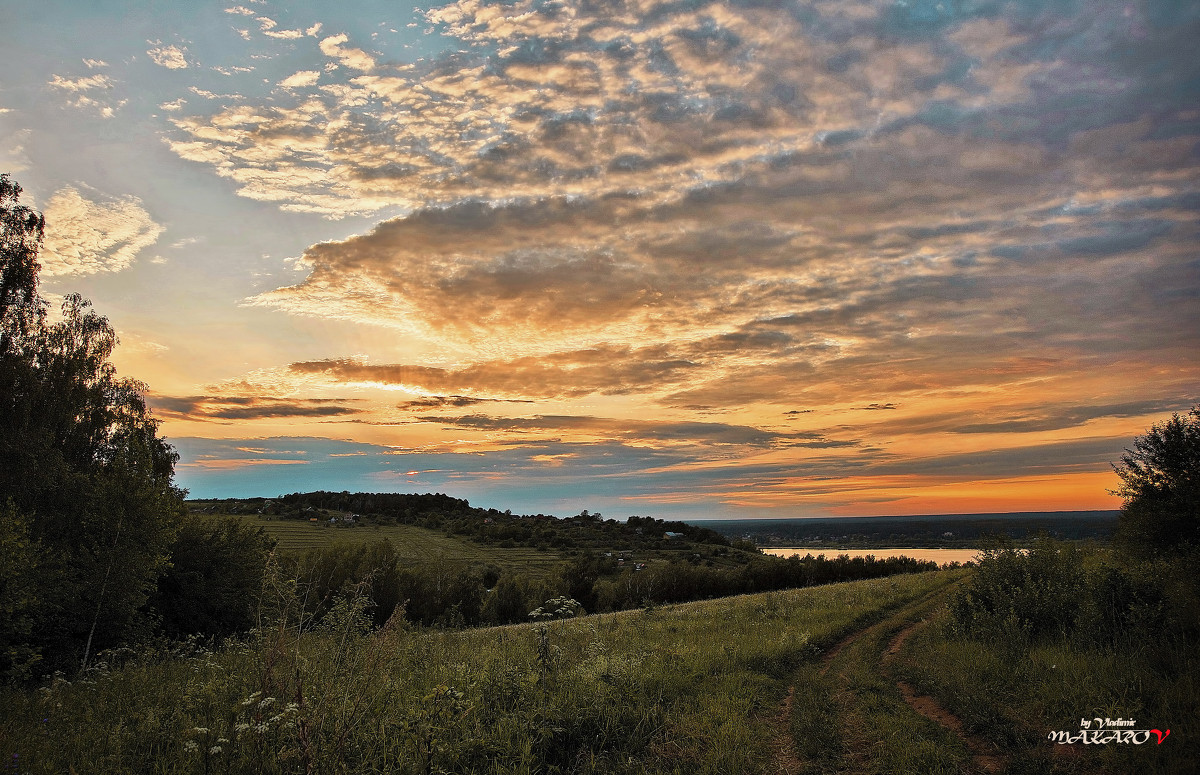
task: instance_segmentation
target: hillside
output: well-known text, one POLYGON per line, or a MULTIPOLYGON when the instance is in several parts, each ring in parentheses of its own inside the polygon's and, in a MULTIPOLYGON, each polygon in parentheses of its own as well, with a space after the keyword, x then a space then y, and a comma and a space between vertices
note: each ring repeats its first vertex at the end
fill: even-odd
POLYGON ((464 630, 414 629, 394 624, 374 632, 363 629, 351 605, 316 629, 268 628, 220 648, 179 648, 169 653, 144 652, 100 665, 81 681, 57 680, 41 692, 0 689, 0 754, 20 772, 188 773, 591 773, 895 773, 1036 772, 1076 775, 1100 772, 1181 773, 1197 748, 1188 733, 1196 714, 1195 655, 1178 652, 1182 673, 1172 682, 1139 660, 1123 660, 1058 643, 1013 655, 1000 643, 959 638, 947 626, 947 605, 971 576, 962 569, 730 598, 549 622, 464 630), (1060 746, 1046 739, 1047 731, 1078 728, 1079 716, 1130 714, 1175 730, 1162 745, 1060 746), (1117 684, 1141 687, 1112 703, 1117 684))
POLYGON ((955 574, 922 574, 814 589, 743 597, 554 622, 461 631, 392 629, 362 633, 347 616, 300 637, 287 630, 268 630, 231 647, 109 668, 92 681, 55 683, 46 694, 0 693, 5 721, 2 754, 43 771, 197 773, 202 772, 561 772, 600 773, 675 772, 683 764, 695 772, 754 772, 769 765, 779 731, 774 712, 795 667, 815 658, 854 631, 955 582, 955 574))
POLYGON ((343 522, 330 523, 325 515, 315 524, 306 520, 284 519, 216 511, 208 514, 215 518, 233 518, 261 529, 276 542, 277 548, 287 551, 304 551, 324 548, 336 543, 364 544, 387 538, 395 548, 397 558, 403 562, 444 562, 482 567, 490 565, 506 570, 541 576, 551 573, 564 562, 564 556, 557 550, 545 548, 501 547, 472 541, 440 531, 415 525, 389 524, 361 521, 356 524, 343 522))
MULTIPOLYGON (((472 508, 467 502, 442 495, 362 494, 317 492, 266 499, 191 502, 190 546, 209 547, 198 552, 182 547, 164 584, 167 598, 178 599, 184 589, 192 602, 174 606, 170 622, 180 635, 190 633, 188 620, 197 608, 207 610, 212 624, 202 633, 216 635, 238 631, 225 611, 236 606, 243 626, 254 603, 253 595, 199 580, 226 576, 218 546, 226 546, 238 557, 237 546, 257 545, 303 592, 305 611, 319 619, 350 590, 365 586, 374 603, 369 613, 379 626, 399 607, 410 622, 428 626, 471 626, 520 622, 547 599, 570 598, 589 613, 620 611, 648 604, 674 603, 930 570, 936 565, 908 558, 813 557, 786 559, 765 556, 750 543, 730 540, 707 528, 634 516, 622 522, 586 512, 563 519, 472 508)), ((248 580, 263 572, 241 564, 248 580)))
POLYGON ((234 516, 263 528, 285 550, 315 549, 337 541, 365 542, 385 537, 392 541, 400 557, 416 560, 444 559, 516 568, 545 569, 574 555, 601 553, 636 563, 688 558, 716 567, 737 567, 760 555, 752 545, 736 542, 706 527, 637 516, 620 521, 584 511, 572 517, 559 518, 542 514, 524 515, 472 507, 467 501, 439 494, 398 494, 313 492, 292 494, 273 499, 263 498, 188 501, 192 513, 214 517, 234 516))

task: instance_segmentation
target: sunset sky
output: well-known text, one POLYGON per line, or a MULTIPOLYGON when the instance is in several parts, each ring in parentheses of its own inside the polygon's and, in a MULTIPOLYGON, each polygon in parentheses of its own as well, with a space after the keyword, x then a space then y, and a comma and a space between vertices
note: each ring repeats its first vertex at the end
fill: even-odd
POLYGON ((316 489, 446 493, 485 507, 567 515, 585 508, 609 517, 789 517, 1115 508, 1113 464, 1139 432, 1200 400, 1200 4, 1193 2, 831 2, 660 0, 465 0, 423 9, 394 2, 47 2, 6 4, 0 29, 0 163, 47 218, 41 289, 50 299, 77 290, 117 327, 119 373, 144 381, 162 432, 181 454, 176 480, 195 497, 269 496, 316 489))

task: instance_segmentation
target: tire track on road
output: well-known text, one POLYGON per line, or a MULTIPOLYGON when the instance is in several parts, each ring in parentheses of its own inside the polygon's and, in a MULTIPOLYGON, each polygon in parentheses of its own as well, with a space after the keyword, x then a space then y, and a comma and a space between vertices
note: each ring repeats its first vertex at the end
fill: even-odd
MULTIPOLYGON (((1007 768, 1010 757, 997 751, 982 739, 969 733, 960 719, 942 706, 932 697, 920 694, 909 684, 903 681, 894 681, 906 704, 916 712, 950 730, 967 748, 971 755, 973 765, 980 771, 990 773, 1002 772, 1007 768)), ((890 667, 904 642, 915 630, 924 625, 924 621, 915 621, 904 626, 890 641, 880 660, 881 670, 891 678, 890 667)))
MULTIPOLYGON (((817 675, 822 678, 827 677, 835 662, 843 651, 862 639, 907 624, 914 628, 917 623, 910 620, 929 610, 935 602, 948 592, 952 584, 937 588, 885 615, 884 619, 866 625, 845 635, 821 655, 817 675)), ((777 733, 772 743, 772 761, 767 771, 773 775, 793 775, 807 771, 809 767, 797 750, 791 733, 792 715, 798 684, 793 682, 789 687, 786 696, 781 700, 775 721, 777 733)), ((861 764, 862 754, 851 751, 846 755, 856 770, 861 764)))

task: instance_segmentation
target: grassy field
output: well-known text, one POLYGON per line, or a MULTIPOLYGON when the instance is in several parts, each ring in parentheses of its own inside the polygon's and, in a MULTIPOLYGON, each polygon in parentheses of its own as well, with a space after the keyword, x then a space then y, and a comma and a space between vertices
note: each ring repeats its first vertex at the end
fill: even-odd
POLYGON ((59 679, 38 691, 0 690, 0 759, 13 773, 634 773, 815 775, 819 773, 1003 773, 1007 775, 1195 772, 1198 658, 1187 646, 1156 649, 1173 663, 1056 642, 1016 650, 998 641, 962 639, 947 627, 947 603, 976 570, 957 569, 546 622, 467 630, 415 630, 396 623, 369 633, 355 604, 333 612, 317 630, 271 627, 219 649, 126 655, 73 681, 59 679), (1125 717, 1173 731, 1163 745, 1058 746, 1045 736, 1058 729, 1077 729, 1080 717, 1125 717))
POLYGON ((364 526, 330 525, 324 521, 313 523, 306 520, 277 519, 254 516, 213 514, 211 518, 232 518, 263 528, 281 550, 304 550, 321 548, 336 542, 366 543, 385 538, 391 541, 400 560, 413 562, 442 561, 479 567, 490 565, 540 578, 552 574, 563 562, 562 554, 552 549, 541 550, 523 547, 507 548, 482 545, 434 530, 410 525, 368 525, 364 526))
POLYGON ((6 690, 0 697, 0 753, 16 772, 193 773, 327 772, 632 773, 733 773, 774 771, 781 739, 780 703, 797 668, 815 662, 842 638, 954 583, 960 571, 911 575, 536 624, 461 631, 413 631, 394 626, 370 635, 358 626, 352 609, 332 618, 320 631, 271 630, 213 652, 149 656, 69 682, 61 679, 38 693, 6 690))

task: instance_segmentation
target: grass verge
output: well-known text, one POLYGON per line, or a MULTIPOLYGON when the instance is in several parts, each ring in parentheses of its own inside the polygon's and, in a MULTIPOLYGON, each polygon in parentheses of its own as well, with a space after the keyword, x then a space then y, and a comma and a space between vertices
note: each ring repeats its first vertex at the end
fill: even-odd
POLYGON ((973 640, 953 635, 948 611, 938 609, 929 626, 910 637, 896 664, 896 673, 957 715, 969 732, 987 740, 1010 755, 1007 773, 1158 773, 1162 775, 1192 771, 1200 757, 1196 720, 1200 718, 1200 655, 1183 645, 1150 642, 1125 650, 1084 648, 1063 638, 1023 648, 997 641, 973 640), (1137 729, 1171 729, 1171 735, 1159 746, 1153 739, 1142 745, 1058 745, 1047 739, 1051 731, 1079 732, 1081 720, 1097 719, 1134 719, 1137 729))

